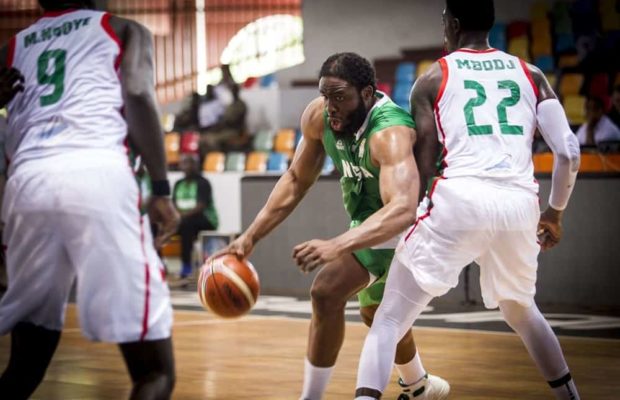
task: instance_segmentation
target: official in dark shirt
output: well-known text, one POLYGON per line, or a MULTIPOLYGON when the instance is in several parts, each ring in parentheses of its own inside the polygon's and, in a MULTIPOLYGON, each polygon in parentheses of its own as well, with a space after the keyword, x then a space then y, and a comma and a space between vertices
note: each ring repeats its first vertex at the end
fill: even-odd
POLYGON ((180 168, 185 174, 184 178, 176 182, 173 192, 173 201, 181 216, 181 222, 177 233, 181 236, 181 257, 182 263, 181 278, 188 277, 192 272, 191 260, 193 244, 201 230, 216 230, 218 226, 218 217, 214 205, 211 186, 208 180, 201 175, 199 166, 198 155, 186 154, 181 157, 180 168))

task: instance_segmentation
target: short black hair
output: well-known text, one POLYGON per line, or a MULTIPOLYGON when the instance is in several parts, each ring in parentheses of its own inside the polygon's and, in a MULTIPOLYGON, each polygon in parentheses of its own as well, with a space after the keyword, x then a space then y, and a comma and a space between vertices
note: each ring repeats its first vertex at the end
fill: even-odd
POLYGON ((354 86, 360 91, 367 86, 371 86, 374 92, 376 89, 376 82, 375 71, 371 63, 365 58, 355 53, 348 52, 337 53, 327 58, 320 70, 319 79, 326 76, 335 77, 346 81, 354 86))
POLYGON ((469 31, 489 31, 493 26, 495 19, 494 0, 446 0, 446 8, 454 18, 458 19, 462 30, 469 31))
POLYGON ((61 10, 73 8, 84 8, 95 9, 96 5, 94 0, 39 0, 40 6, 45 10, 53 11, 56 10, 61 10))

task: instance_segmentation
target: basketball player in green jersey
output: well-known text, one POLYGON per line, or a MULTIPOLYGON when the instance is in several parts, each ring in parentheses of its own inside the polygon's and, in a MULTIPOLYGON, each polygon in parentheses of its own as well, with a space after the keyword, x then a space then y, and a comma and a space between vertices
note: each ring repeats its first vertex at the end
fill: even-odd
MULTIPOLYGON (((376 90, 374 69, 366 59, 354 53, 339 53, 328 58, 321 67, 319 88, 321 95, 308 105, 301 118, 303 137, 289 169, 278 181, 265 205, 248 229, 224 251, 242 257, 248 257, 257 243, 285 219, 299 203, 319 176, 326 156, 331 157, 342 176, 341 183, 346 210, 351 218, 351 230, 329 240, 312 240, 294 247, 293 256, 302 271, 307 272, 321 268, 312 285, 311 292, 313 309, 301 399, 322 399, 343 341, 345 325, 344 312, 347 299, 358 293, 363 321, 370 326, 377 306, 382 298, 385 277, 393 255, 397 236, 414 220, 419 190, 419 178, 412 150, 415 139, 414 123, 410 115, 395 104, 384 94, 376 90)), ((427 375, 417 354, 412 334, 410 330, 399 343, 395 361, 401 377, 399 382, 404 389, 398 399, 444 399, 449 391, 448 383, 437 377, 427 375)))

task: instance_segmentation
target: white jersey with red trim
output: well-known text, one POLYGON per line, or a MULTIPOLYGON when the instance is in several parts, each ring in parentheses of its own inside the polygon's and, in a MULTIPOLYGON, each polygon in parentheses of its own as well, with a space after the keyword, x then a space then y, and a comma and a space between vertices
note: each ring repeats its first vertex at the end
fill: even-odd
POLYGON ((18 34, 10 41, 8 63, 21 71, 25 78, 25 90, 14 98, 8 105, 9 125, 5 151, 10 163, 10 173, 25 162, 40 160, 77 150, 95 150, 107 157, 117 155, 126 160, 126 149, 124 143, 127 133, 127 125, 121 114, 123 103, 118 69, 121 52, 120 42, 109 26, 109 14, 90 10, 72 10, 58 13, 47 13, 35 23, 18 34))
POLYGON ((532 142, 536 126, 536 110, 538 91, 526 66, 519 58, 498 50, 477 51, 461 49, 439 60, 443 75, 442 83, 435 106, 435 116, 439 132, 439 139, 443 145, 443 176, 447 178, 460 177, 474 177, 498 180, 536 192, 539 188, 533 177, 532 142))

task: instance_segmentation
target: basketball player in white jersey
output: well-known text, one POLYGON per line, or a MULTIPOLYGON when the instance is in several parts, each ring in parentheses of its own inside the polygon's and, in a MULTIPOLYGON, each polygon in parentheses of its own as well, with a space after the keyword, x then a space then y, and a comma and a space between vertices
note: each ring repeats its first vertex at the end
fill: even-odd
POLYGON ((579 145, 567 122, 563 109, 542 73, 536 68, 506 53, 488 47, 488 33, 494 22, 493 0, 447 0, 443 18, 446 44, 451 54, 439 60, 415 85, 411 96, 412 112, 417 124, 416 158, 422 180, 430 177, 428 193, 418 208, 416 222, 402 238, 389 271, 384 297, 364 346, 359 367, 356 395, 358 399, 379 399, 388 382, 396 344, 433 297, 442 295, 458 284, 458 275, 463 267, 474 260, 480 265, 482 295, 487 308, 499 307, 505 320, 521 338, 534 362, 558 399, 580 399, 556 337, 534 302, 538 250, 553 247, 561 239, 561 219, 574 185, 579 163, 579 145), (531 156, 532 138, 537 126, 553 151, 555 159, 548 209, 540 214, 531 156), (441 157, 441 168, 436 165, 438 153, 441 157))
MULTIPOLYGON (((45 12, 38 21, 16 35, 0 53, 0 64, 23 73, 23 90, 8 103, 9 126, 5 150, 10 163, 2 213, 8 272, 8 289, 0 301, 0 334, 12 333, 10 361, 0 380, 0 398, 27 399, 42 380, 60 338, 67 300, 73 281, 77 277, 77 302, 82 332, 90 339, 119 344, 133 382, 132 399, 169 399, 174 383, 174 366, 171 337, 172 311, 161 262, 157 256, 149 228, 149 218, 140 214, 140 193, 129 163, 126 144, 129 138, 143 159, 153 179, 155 196, 149 206, 150 218, 161 227, 155 243, 160 244, 175 231, 179 218, 169 197, 163 138, 155 100, 153 80, 152 40, 147 29, 137 23, 92 10, 92 2, 84 0, 39 0, 45 12)), ((19 78, 9 90, 17 90, 19 78)), ((10 92, 5 86, 0 93, 10 92)))

